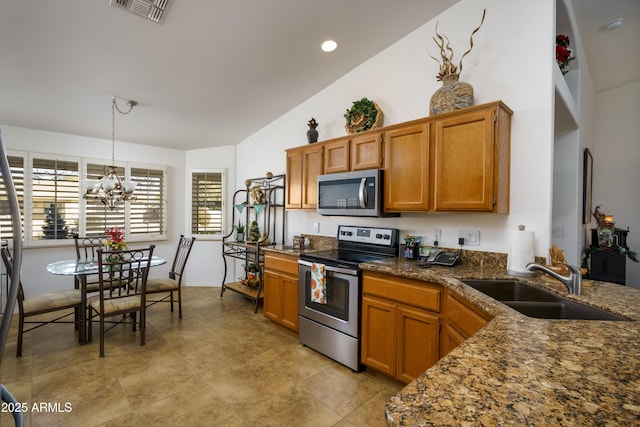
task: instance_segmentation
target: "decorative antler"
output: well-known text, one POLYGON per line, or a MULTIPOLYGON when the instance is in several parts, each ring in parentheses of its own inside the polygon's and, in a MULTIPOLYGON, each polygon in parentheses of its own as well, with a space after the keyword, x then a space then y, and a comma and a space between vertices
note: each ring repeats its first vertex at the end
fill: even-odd
POLYGON ((473 36, 481 27, 484 21, 486 13, 486 9, 484 9, 480 25, 471 33, 470 40, 470 48, 460 57, 458 68, 453 63, 454 52, 450 45, 449 39, 444 35, 442 35, 437 31, 438 23, 437 21, 435 30, 436 36, 432 38, 440 50, 440 54, 442 59, 442 62, 430 54, 428 55, 440 64, 440 69, 439 73, 436 77, 438 81, 442 80, 444 76, 452 74, 459 74, 462 70, 462 59, 473 49, 473 36))

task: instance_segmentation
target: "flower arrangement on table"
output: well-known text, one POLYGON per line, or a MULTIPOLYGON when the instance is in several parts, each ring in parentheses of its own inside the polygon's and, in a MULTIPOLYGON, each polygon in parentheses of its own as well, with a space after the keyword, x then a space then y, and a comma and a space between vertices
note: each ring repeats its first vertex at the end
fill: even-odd
POLYGON ((118 251, 127 249, 127 245, 124 237, 125 235, 124 231, 118 228, 113 228, 107 231, 108 238, 105 242, 105 244, 107 251, 118 251))
POLYGON ((573 54, 573 50, 569 48, 570 44, 570 40, 568 36, 560 34, 556 36, 556 61, 560 68, 563 75, 570 71, 569 62, 576 58, 573 54))
POLYGON ((597 205, 592 213, 591 213, 597 223, 598 246, 586 247, 583 252, 582 268, 588 265, 589 256, 594 252, 603 252, 624 254, 630 259, 635 262, 639 262, 636 252, 632 251, 626 247, 619 246, 616 242, 613 237, 615 229, 615 224, 613 220, 613 215, 607 214, 601 211, 601 205, 597 205))

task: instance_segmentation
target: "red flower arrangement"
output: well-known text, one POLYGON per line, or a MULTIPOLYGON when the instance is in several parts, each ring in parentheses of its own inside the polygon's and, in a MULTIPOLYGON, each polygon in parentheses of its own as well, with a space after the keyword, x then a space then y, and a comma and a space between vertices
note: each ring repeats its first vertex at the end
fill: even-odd
POLYGON ((105 244, 109 250, 114 251, 124 250, 128 247, 124 238, 125 234, 124 231, 116 227, 109 230, 107 233, 109 237, 106 241, 105 244))
POLYGON ((564 76, 569 70, 570 72, 569 62, 576 58, 573 54, 573 50, 569 48, 570 44, 570 40, 568 36, 560 34, 556 36, 556 60, 564 76))

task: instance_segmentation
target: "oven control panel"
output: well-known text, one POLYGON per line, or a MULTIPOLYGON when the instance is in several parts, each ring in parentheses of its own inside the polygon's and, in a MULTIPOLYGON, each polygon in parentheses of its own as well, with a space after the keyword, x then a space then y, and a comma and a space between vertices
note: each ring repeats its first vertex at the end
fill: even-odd
POLYGON ((353 242, 389 246, 395 245, 397 238, 398 229, 389 228, 364 227, 340 225, 338 229, 338 240, 345 242, 353 242))

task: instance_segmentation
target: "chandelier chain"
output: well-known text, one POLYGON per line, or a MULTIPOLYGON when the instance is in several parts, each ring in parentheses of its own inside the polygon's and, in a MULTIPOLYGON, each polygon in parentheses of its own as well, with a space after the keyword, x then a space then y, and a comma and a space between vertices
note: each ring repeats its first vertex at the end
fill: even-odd
POLYGON ((117 100, 115 96, 112 96, 112 166, 116 167, 115 166, 115 115, 116 109, 120 114, 127 115, 132 111, 133 107, 137 105, 137 101, 130 100, 127 102, 128 110, 124 111, 119 108, 117 104, 117 100))

